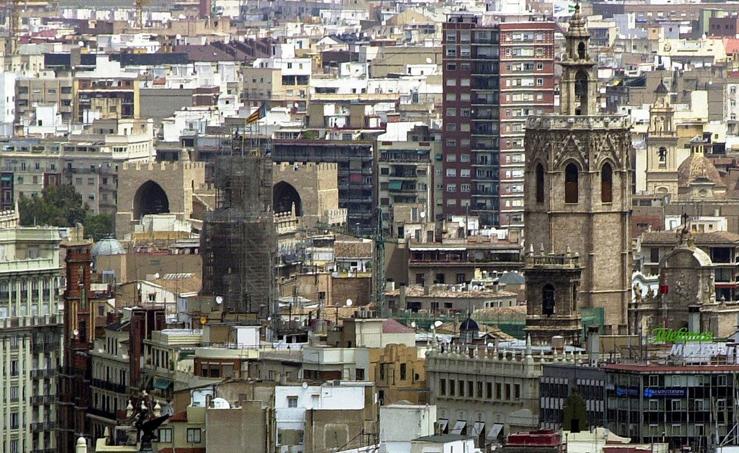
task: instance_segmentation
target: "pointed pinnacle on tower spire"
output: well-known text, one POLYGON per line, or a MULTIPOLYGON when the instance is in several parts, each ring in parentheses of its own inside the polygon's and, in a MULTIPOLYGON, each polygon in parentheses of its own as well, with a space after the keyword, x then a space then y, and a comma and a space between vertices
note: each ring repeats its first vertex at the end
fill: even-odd
POLYGON ((586 18, 582 16, 581 11, 580 2, 578 1, 575 6, 574 11, 569 21, 569 26, 566 34, 581 36, 590 36, 586 26, 586 18))

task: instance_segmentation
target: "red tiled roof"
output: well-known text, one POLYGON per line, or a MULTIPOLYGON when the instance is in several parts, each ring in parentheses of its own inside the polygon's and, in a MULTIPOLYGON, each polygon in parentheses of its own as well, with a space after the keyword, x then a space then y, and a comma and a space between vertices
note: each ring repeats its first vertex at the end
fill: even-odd
POLYGON ((40 37, 55 38, 57 35, 57 30, 47 29, 49 30, 43 30, 36 32, 31 35, 34 37, 40 37))
POLYGON ((383 322, 383 333, 405 333, 414 332, 414 329, 409 328, 397 321, 393 319, 388 319, 383 322))
POLYGON ((724 38, 723 40, 726 54, 734 54, 738 52, 739 52, 739 39, 733 38, 724 38))

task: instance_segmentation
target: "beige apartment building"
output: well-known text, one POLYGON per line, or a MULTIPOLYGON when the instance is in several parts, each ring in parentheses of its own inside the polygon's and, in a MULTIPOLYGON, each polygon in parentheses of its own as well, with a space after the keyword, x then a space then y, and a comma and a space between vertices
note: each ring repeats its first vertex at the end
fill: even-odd
POLYGON ((62 333, 62 322, 58 302, 60 269, 59 252, 60 235, 56 228, 21 228, 13 225, 17 220, 17 213, 4 211, 0 215, 11 218, 0 231, 0 249, 3 259, 0 264, 0 372, 0 450, 7 452, 55 452, 57 372, 60 358, 60 341, 62 333))

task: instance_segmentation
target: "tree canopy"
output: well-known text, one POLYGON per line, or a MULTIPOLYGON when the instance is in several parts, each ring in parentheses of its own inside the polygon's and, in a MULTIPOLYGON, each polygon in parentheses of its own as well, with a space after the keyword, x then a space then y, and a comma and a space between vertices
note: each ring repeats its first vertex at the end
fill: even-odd
POLYGON ((20 223, 24 226, 39 225, 46 225, 64 227, 74 226, 79 223, 84 224, 86 235, 96 240, 103 238, 111 234, 113 230, 112 216, 105 214, 94 214, 84 202, 81 196, 72 185, 61 185, 59 186, 51 186, 44 189, 41 196, 35 195, 29 197, 21 195, 19 202, 20 223))
POLYGON ((563 410, 563 429, 572 432, 578 432, 589 429, 587 416, 586 405, 584 400, 576 390, 566 399, 563 410))

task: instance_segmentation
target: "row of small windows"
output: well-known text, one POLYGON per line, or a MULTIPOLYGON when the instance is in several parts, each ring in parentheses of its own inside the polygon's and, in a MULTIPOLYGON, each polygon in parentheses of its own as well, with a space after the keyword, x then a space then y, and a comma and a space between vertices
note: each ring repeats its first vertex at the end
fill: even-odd
POLYGON ((521 388, 520 384, 508 384, 465 380, 443 379, 439 379, 439 396, 444 396, 464 398, 473 398, 493 400, 519 400, 521 397, 521 388))
MULTIPOLYGON (((579 169, 575 163, 569 163, 565 168, 565 203, 578 203, 579 199, 579 169)), ((604 163, 601 169, 600 179, 601 187, 601 202, 605 203, 609 203, 613 201, 613 171, 610 163, 604 163)), ((544 177, 545 179, 543 164, 537 164, 535 172, 536 183, 535 194, 537 203, 543 203, 545 190, 544 177)))

